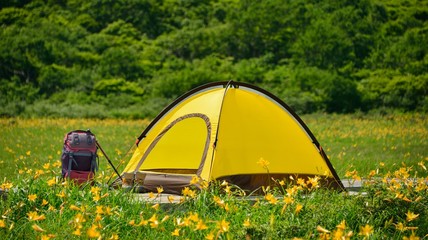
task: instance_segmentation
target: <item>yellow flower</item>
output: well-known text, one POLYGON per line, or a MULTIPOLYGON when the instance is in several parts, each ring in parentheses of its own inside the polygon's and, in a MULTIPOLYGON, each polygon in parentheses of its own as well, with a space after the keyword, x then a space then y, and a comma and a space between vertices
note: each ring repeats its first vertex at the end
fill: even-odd
POLYGON ((104 206, 96 206, 96 213, 99 214, 104 214, 103 207, 104 206))
POLYGON ((161 221, 162 223, 166 221, 170 218, 169 215, 167 215, 163 217, 161 221))
POLYGON ((180 236, 179 231, 181 231, 177 228, 170 234, 173 236, 180 236))
POLYGON ((85 218, 83 217, 85 216, 80 213, 79 213, 77 214, 76 214, 73 220, 73 222, 77 224, 78 225, 84 222, 86 222, 85 218))
POLYGON ((153 192, 149 192, 148 194, 150 199, 155 198, 156 197, 153 192))
POLYGON ((141 219, 140 223, 135 226, 146 226, 148 223, 148 221, 143 219, 141 219))
POLYGON ((112 211, 111 207, 107 206, 105 208, 105 213, 108 215, 112 215, 113 214, 112 211))
POLYGON ((426 171, 427 170, 426 166, 425 166, 423 161, 419 162, 418 161, 418 165, 421 167, 426 171))
POLYGON ((270 193, 269 193, 265 195, 265 199, 272 204, 276 204, 278 202, 277 198, 270 193))
POLYGON ((319 239, 322 240, 330 240, 331 239, 330 234, 331 233, 320 233, 319 239))
POLYGON ((6 225, 4 220, 0 220, 0 228, 6 228, 6 225))
POLYGON ((98 222, 102 220, 102 216, 99 214, 97 214, 94 220, 94 222, 98 222))
POLYGON ((370 178, 374 177, 377 173, 375 170, 371 170, 368 177, 370 178))
POLYGON ((4 182, 4 183, 0 185, 0 189, 7 190, 11 188, 12 188, 13 184, 9 182, 4 182))
POLYGON ((186 197, 187 196, 193 198, 196 196, 196 191, 192 190, 188 187, 185 187, 182 191, 182 195, 186 197))
POLYGON ((299 187, 295 185, 294 186, 286 189, 284 190, 287 192, 287 196, 291 197, 292 196, 296 194, 298 190, 299 187))
POLYGON ((60 167, 62 164, 59 160, 57 161, 51 166, 56 167, 60 167))
POLYGON ((43 168, 47 170, 50 168, 50 163, 47 163, 43 165, 43 168))
POLYGON ((73 210, 79 211, 82 209, 80 208, 73 204, 73 205, 70 206, 70 209, 73 210))
POLYGON ((197 224, 196 225, 195 231, 196 230, 204 230, 208 228, 204 223, 203 220, 199 220, 197 224))
POLYGON ((404 240, 417 240, 421 239, 417 236, 416 236, 414 232, 412 230, 412 234, 408 237, 404 236, 403 239, 404 240))
POLYGON ((267 169, 269 164, 271 163, 263 158, 260 158, 258 162, 256 163, 259 165, 266 169, 267 169))
POLYGON ((344 236, 344 231, 341 229, 337 229, 333 231, 332 234, 332 239, 337 240, 347 239, 344 236))
POLYGON ((297 184, 302 187, 306 187, 306 183, 304 179, 302 178, 298 178, 297 180, 297 184))
POLYGON ((158 210, 160 205, 159 203, 156 204, 151 207, 156 210, 158 210))
POLYGON ((164 191, 163 187, 161 186, 159 187, 157 187, 157 193, 160 194, 164 191))
POLYGON ((229 211, 230 209, 229 210, 229 205, 227 202, 224 207, 225 211, 229 211))
POLYGON ((223 207, 225 203, 224 202, 220 197, 216 196, 214 196, 213 199, 215 203, 222 207, 223 207))
POLYGON ((324 228, 319 225, 316 227, 317 232, 322 233, 330 233, 330 231, 324 228))
POLYGON ((193 221, 194 222, 198 222, 199 220, 199 218, 198 213, 193 213, 192 211, 189 215, 189 219, 193 221))
POLYGON ((101 198, 105 198, 105 197, 109 196, 109 193, 106 193, 102 195, 101 198))
POLYGON ((31 154, 31 151, 27 151, 26 154, 28 156, 32 155, 31 154))
POLYGON ((150 226, 153 228, 157 228, 159 224, 159 222, 158 222, 156 214, 151 215, 153 216, 148 220, 150 222, 150 226))
POLYGON ((229 229, 229 225, 230 223, 224 220, 219 221, 217 223, 217 227, 220 231, 221 232, 227 232, 229 229))
POLYGON ((96 238, 100 237, 100 232, 98 231, 97 230, 98 227, 96 225, 92 225, 87 231, 87 236, 90 238, 96 238))
POLYGON ((32 229, 38 232, 45 232, 45 230, 41 228, 41 227, 36 224, 33 224, 32 227, 32 229))
POLYGON ((136 225, 135 224, 135 220, 134 219, 128 222, 128 224, 132 226, 136 225))
POLYGON ((170 194, 167 198, 170 203, 173 203, 174 201, 174 197, 171 195, 170 194))
POLYGON ((115 233, 113 233, 111 237, 108 239, 113 240, 118 240, 119 239, 119 235, 115 233))
POLYGON ((204 180, 201 182, 201 188, 203 189, 207 189, 209 186, 209 182, 204 180))
POLYGON ((308 186, 310 184, 311 185, 311 189, 318 188, 319 188, 319 177, 317 176, 313 178, 309 177, 307 183, 308 186))
POLYGON ((246 228, 251 226, 251 224, 249 218, 248 218, 244 220, 243 226, 246 227, 246 228))
POLYGON ((96 202, 98 202, 101 198, 99 194, 95 194, 93 197, 93 200, 96 202))
POLYGON ((207 240, 213 240, 214 239, 214 235, 212 232, 208 234, 205 238, 207 240))
POLYGON ((304 205, 298 204, 297 204, 295 209, 295 213, 297 214, 302 210, 303 206, 304 205))
POLYGON ((293 197, 289 196, 285 196, 283 200, 286 205, 293 203, 294 201, 293 197))
POLYGON ((409 222, 415 219, 419 216, 419 214, 415 214, 415 213, 408 211, 406 214, 406 220, 409 222))
POLYGON ((42 214, 43 215, 38 215, 36 211, 32 211, 28 213, 27 212, 28 219, 31 221, 45 220, 46 219, 44 215, 42 214))
POLYGON ((344 230, 346 229, 346 225, 345 220, 342 220, 340 224, 335 227, 342 230, 344 230))
POLYGON ((230 187, 229 185, 225 187, 225 192, 229 194, 231 193, 231 185, 230 187))
POLYGON ((61 193, 59 193, 55 195, 61 198, 64 198, 66 196, 64 191, 59 192, 61 193))
POLYGON ((47 235, 43 235, 41 236, 41 240, 48 240, 52 238, 55 238, 57 236, 53 234, 49 234, 47 235))
POLYGON ((200 180, 198 176, 193 176, 190 182, 191 186, 192 185, 198 184, 200 180))
POLYGON ((99 187, 95 186, 93 186, 92 188, 91 186, 90 192, 94 195, 100 194, 99 193, 101 189, 99 187))
POLYGON ((72 232, 72 234, 77 236, 81 236, 81 232, 79 228, 76 229, 76 230, 72 232))
POLYGON ((49 202, 45 199, 43 199, 41 205, 44 206, 48 204, 49 202))
POLYGON ((373 233, 373 227, 367 224, 363 227, 360 227, 360 230, 359 235, 366 236, 368 237, 369 236, 373 233))
POLYGON ((394 224, 397 230, 400 230, 398 231, 403 232, 407 230, 407 229, 404 224, 400 222, 401 223, 395 224, 394 224))
POLYGON ((33 202, 37 199, 37 195, 35 194, 31 194, 29 195, 28 196, 28 200, 32 202, 33 202))

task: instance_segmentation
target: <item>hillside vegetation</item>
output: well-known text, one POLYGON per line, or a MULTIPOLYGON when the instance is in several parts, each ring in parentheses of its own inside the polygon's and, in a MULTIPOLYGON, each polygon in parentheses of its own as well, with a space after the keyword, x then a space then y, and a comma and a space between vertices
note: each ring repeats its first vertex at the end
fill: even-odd
POLYGON ((91 1, 75 0, 49 1, 10 0, 1 2, 0 15, 0 116, 23 116, 104 117, 135 118, 152 117, 172 100, 192 88, 208 82, 233 80, 251 83, 271 91, 300 113, 321 112, 347 112, 392 109, 402 111, 428 111, 428 2, 413 0, 340 0, 326 1, 304 0, 266 0, 262 1, 212 0, 161 1, 155 0, 105 0, 91 1))

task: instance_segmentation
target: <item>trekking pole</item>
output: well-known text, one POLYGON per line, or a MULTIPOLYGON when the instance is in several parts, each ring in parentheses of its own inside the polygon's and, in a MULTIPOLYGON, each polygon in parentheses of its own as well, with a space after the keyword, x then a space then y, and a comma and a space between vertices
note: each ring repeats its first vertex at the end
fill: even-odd
POLYGON ((97 146, 101 151, 105 157, 108 161, 109 164, 111 165, 115 172, 122 181, 124 180, 122 178, 114 166, 105 152, 97 140, 96 139, 96 144, 97 146))

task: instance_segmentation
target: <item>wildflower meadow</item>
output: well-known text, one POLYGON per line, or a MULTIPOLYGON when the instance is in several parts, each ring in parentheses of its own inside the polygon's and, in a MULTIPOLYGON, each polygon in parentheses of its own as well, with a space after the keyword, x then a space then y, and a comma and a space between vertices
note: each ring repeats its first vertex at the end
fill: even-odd
MULTIPOLYGON (((321 144, 341 179, 350 183, 362 180, 364 184, 359 192, 338 192, 318 187, 322 177, 316 177, 305 180, 298 177, 287 179, 276 179, 278 187, 272 188, 264 187, 261 195, 251 195, 226 182, 205 182, 195 177, 191 183, 202 187, 185 188, 180 196, 166 195, 161 185, 143 201, 138 195, 126 189, 112 189, 107 185, 116 177, 104 156, 100 155, 100 168, 96 175, 96 184, 79 186, 60 179, 61 164, 60 159, 64 135, 73 129, 91 129, 106 152, 119 171, 124 168, 132 153, 135 140, 149 122, 145 120, 31 119, 8 118, 0 120, 0 194, 0 239, 428 239, 428 119, 424 114, 409 114, 333 115, 315 114, 301 116, 321 144)), ((254 159, 254 163, 269 171, 269 159, 254 159)))

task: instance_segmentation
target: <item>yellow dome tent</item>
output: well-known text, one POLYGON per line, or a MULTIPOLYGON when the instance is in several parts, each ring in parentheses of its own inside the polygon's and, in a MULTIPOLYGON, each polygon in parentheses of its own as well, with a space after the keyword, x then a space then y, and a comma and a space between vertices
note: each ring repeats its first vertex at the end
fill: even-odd
POLYGON ((156 188, 162 185, 164 192, 179 194, 184 187, 189 186, 191 179, 196 176, 205 181, 225 180, 242 188, 251 191, 273 183, 272 179, 306 178, 320 176, 322 186, 343 190, 343 186, 320 145, 303 121, 281 100, 265 90, 249 84, 229 81, 210 83, 194 89, 180 97, 163 110, 140 135, 135 152, 122 174, 123 184, 137 184, 140 192, 156 192, 156 188), (264 162, 270 164, 263 167, 259 164, 264 162))

